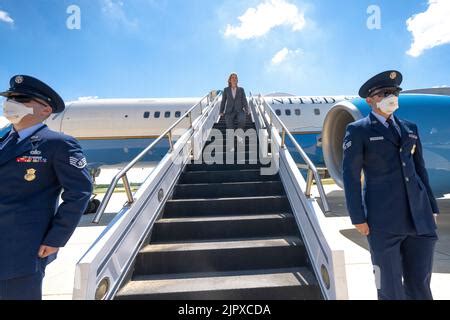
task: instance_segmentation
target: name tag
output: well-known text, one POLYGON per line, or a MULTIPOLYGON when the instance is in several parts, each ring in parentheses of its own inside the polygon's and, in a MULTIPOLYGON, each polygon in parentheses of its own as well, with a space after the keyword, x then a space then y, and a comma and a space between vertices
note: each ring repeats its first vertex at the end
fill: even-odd
POLYGON ((370 141, 380 141, 384 140, 384 137, 380 136, 381 137, 372 137, 371 136, 370 141))
POLYGON ((16 162, 19 163, 46 163, 48 162, 47 158, 43 158, 42 156, 24 156, 16 158, 16 162))
POLYGON ((416 139, 417 141, 418 137, 417 136, 413 134, 409 134, 409 137, 413 139, 416 139))

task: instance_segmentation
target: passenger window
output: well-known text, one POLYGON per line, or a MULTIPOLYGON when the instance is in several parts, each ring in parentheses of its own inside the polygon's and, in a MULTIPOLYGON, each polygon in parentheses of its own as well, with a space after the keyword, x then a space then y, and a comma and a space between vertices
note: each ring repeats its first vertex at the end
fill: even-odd
POLYGON ((276 115, 279 116, 281 116, 281 110, 277 109, 276 111, 276 115))
POLYGON ((175 117, 178 118, 182 117, 181 116, 181 112, 180 111, 176 111, 175 113, 175 117))
POLYGON ((160 118, 160 112, 158 111, 154 113, 154 117, 156 118, 160 118))
POLYGON ((165 112, 165 118, 170 118, 171 114, 171 112, 165 112))
POLYGON ((143 116, 146 120, 147 119, 150 117, 150 112, 145 112, 143 116))
POLYGON ((299 109, 295 109, 295 112, 296 116, 300 116, 301 114, 301 110, 299 109))
POLYGON ((290 109, 286 109, 285 112, 286 116, 291 116, 291 110, 290 109))
POLYGON ((320 114, 320 109, 317 109, 317 107, 314 111, 315 115, 320 115, 321 113, 320 114))

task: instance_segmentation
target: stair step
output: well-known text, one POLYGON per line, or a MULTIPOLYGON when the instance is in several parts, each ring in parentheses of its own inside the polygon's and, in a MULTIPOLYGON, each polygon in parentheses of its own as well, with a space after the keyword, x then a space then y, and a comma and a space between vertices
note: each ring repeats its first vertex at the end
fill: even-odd
POLYGON ((218 141, 214 140, 210 141, 207 141, 204 147, 209 149, 207 150, 215 149, 218 151, 226 150, 227 148, 225 147, 233 147, 233 145, 236 149, 243 150, 249 150, 258 151, 259 149, 259 143, 252 141, 250 144, 248 140, 244 143, 240 144, 239 145, 235 139, 234 144, 230 141, 231 142, 227 142, 226 139, 221 139, 218 141))
POLYGON ((214 164, 210 165, 206 164, 199 164, 191 163, 193 164, 188 164, 186 167, 186 172, 204 171, 208 171, 207 175, 208 173, 209 175, 209 171, 222 171, 245 170, 259 170, 263 167, 268 167, 268 165, 256 164, 233 164, 235 165, 230 164, 226 165, 222 164, 214 164))
POLYGON ((207 199, 196 199, 168 200, 166 203, 163 217, 167 218, 184 217, 230 215, 249 215, 265 213, 270 213, 291 212, 290 204, 286 196, 264 196, 262 197, 243 197, 229 198, 207 199))
POLYGON ((117 299, 152 299, 185 300, 193 299, 204 300, 320 300, 321 296, 318 284, 312 272, 306 268, 288 268, 290 269, 266 270, 258 270, 231 272, 196 274, 166 275, 156 276, 142 276, 136 277, 118 292, 117 299))
POLYGON ((215 198, 238 197, 270 196, 279 195, 283 195, 285 194, 282 182, 280 181, 264 181, 260 182, 247 182, 225 183, 195 184, 176 185, 172 199, 202 199, 215 198))
POLYGON ((302 240, 297 237, 284 237, 282 238, 244 239, 238 239, 227 241, 201 242, 181 242, 162 244, 151 244, 146 246, 141 250, 136 259, 134 274, 139 275, 180 273, 197 272, 209 272, 285 268, 307 266, 307 255, 302 240))
POLYGON ((295 219, 292 214, 267 214, 265 215, 241 216, 229 216, 190 218, 161 219, 155 223, 152 233, 151 244, 177 241, 187 241, 210 240, 245 238, 272 237, 293 236, 298 236, 299 233, 295 219))
MULTIPOLYGON (((226 127, 215 127, 217 128, 213 128, 219 131, 224 135, 226 135, 227 129, 226 127)), ((248 127, 244 128, 244 131, 251 129, 255 130, 256 132, 256 128, 254 127, 248 127)))
MULTIPOLYGON (((268 181, 275 181, 280 179, 278 173, 275 175, 261 175, 261 170, 255 169, 250 170, 232 170, 212 171, 214 172, 206 171, 198 171, 186 172, 180 177, 179 184, 213 183, 236 182, 268 181)), ((238 164, 230 164, 230 166, 234 166, 238 164)), ((226 163, 224 166, 228 166, 226 163)))

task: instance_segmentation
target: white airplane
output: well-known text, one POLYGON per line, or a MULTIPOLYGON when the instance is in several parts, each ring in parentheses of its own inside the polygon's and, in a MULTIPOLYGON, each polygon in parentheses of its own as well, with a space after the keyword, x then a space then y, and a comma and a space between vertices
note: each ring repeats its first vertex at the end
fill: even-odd
MULTIPOLYGON (((76 137, 84 149, 90 168, 97 172, 97 168, 109 166, 119 168, 130 161, 202 98, 196 97, 191 98, 123 99, 97 99, 82 101, 68 102, 64 112, 50 117, 45 123, 52 129, 76 137)), ((270 104, 314 163, 318 166, 327 168, 331 176, 339 183, 342 173, 340 168, 342 153, 342 141, 347 124, 367 115, 370 110, 365 101, 354 96, 297 96, 286 94, 271 94, 265 96, 266 101, 270 104)), ((421 89, 419 94, 406 93, 400 96, 399 116, 414 122, 423 130, 422 135, 425 159, 433 188, 441 193, 449 190, 448 182, 450 178, 450 155, 447 151, 450 137, 446 120, 450 111, 450 97, 444 92, 440 96, 433 94, 424 94, 421 89), (433 113, 425 112, 424 106, 433 109, 433 113)), ((167 142, 155 148, 143 161, 143 166, 147 163, 153 164, 163 158, 170 146, 167 142)), ((0 116, 0 136, 9 131, 7 120, 0 116)), ((189 120, 181 122, 180 128, 188 128, 189 120)), ((301 158, 293 152, 294 159, 301 162, 301 158)))
MULTIPOLYGON (((51 116, 46 122, 50 129, 73 136, 80 142, 87 157, 90 168, 108 167, 121 167, 132 159, 183 115, 193 106, 200 101, 200 97, 187 98, 124 99, 96 99, 70 102, 66 103, 64 112, 51 116)), ((283 94, 272 94, 265 97, 267 101, 316 163, 323 164, 323 158, 320 151, 320 135, 325 117, 330 109, 337 101, 350 100, 354 97, 340 96, 298 96, 283 94)), ((150 163, 156 162, 162 159, 169 147, 168 143, 161 143, 144 161, 150 163)), ((0 127, 5 131, 10 130, 5 128, 8 124, 7 119, 1 117, 0 127)), ((190 121, 187 119, 179 125, 179 130, 187 129, 190 121)))

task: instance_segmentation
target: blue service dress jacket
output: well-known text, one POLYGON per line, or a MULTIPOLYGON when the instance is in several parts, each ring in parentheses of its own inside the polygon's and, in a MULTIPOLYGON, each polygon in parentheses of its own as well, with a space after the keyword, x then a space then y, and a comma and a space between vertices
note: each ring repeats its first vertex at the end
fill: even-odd
POLYGON ((86 208, 92 192, 92 180, 86 166, 86 160, 78 143, 74 138, 50 130, 44 126, 27 138, 20 142, 13 148, 6 150, 0 150, 0 177, 2 181, 0 189, 0 280, 6 280, 32 274, 39 271, 47 259, 41 259, 37 256, 40 245, 46 245, 54 247, 63 247, 70 238, 86 208), (62 202, 58 207, 59 197, 62 190, 62 202))
POLYGON ((435 233, 436 227, 433 213, 440 213, 429 183, 422 152, 422 146, 416 124, 394 117, 401 130, 401 139, 400 144, 392 132, 381 123, 374 115, 369 116, 348 125, 343 145, 344 152, 343 159, 343 177, 347 206, 353 224, 361 224, 367 222, 371 229, 394 234, 414 234, 423 235, 435 233), (361 180, 361 172, 365 174, 361 180))

